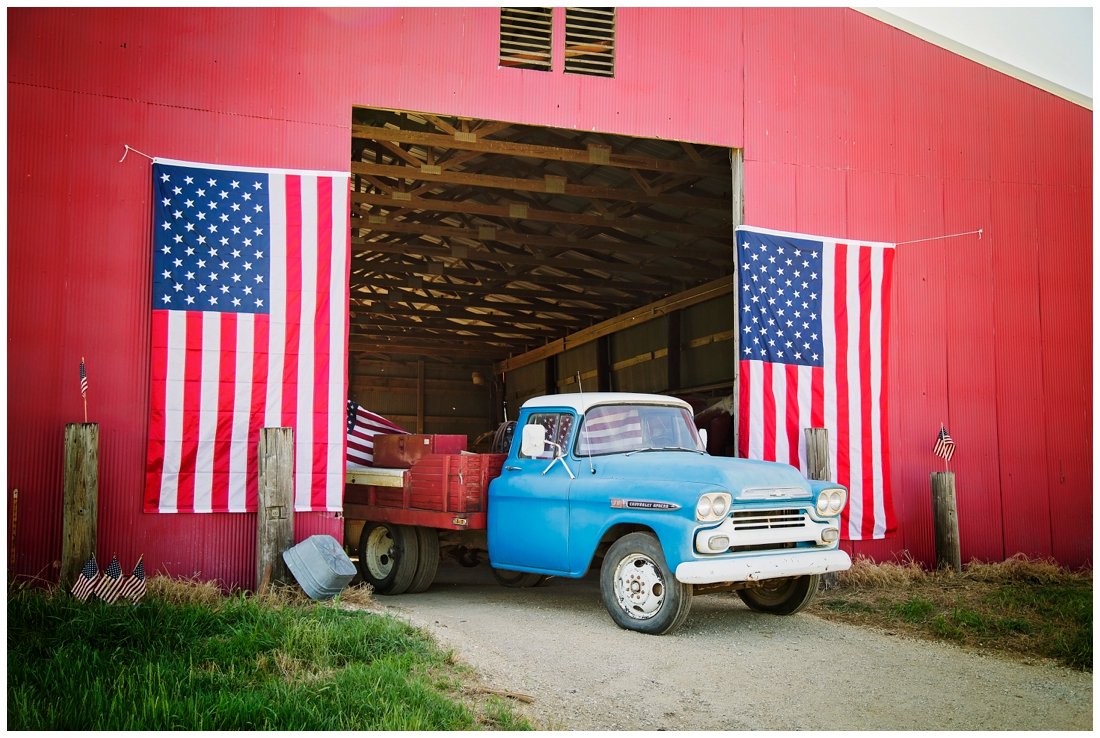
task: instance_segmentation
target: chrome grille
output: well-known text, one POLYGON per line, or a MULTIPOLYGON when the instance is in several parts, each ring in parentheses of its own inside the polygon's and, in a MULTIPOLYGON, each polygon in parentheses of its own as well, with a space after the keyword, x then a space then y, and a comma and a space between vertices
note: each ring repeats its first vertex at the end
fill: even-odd
POLYGON ((807 517, 805 510, 794 508, 796 509, 785 509, 750 511, 734 511, 731 516, 734 527, 737 531, 760 530, 806 527, 807 517))

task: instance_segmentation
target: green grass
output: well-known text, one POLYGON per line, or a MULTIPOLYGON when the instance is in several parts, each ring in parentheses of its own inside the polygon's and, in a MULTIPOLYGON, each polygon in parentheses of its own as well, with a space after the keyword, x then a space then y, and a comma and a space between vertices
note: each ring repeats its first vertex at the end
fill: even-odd
POLYGON ((856 624, 874 626, 921 637, 947 641, 975 649, 997 651, 1014 657, 1052 659, 1081 670, 1092 670, 1092 571, 1069 571, 1051 563, 1016 557, 996 564, 971 563, 960 573, 949 571, 926 572, 915 565, 874 564, 863 559, 840 576, 838 586, 821 595, 814 608, 820 615, 856 624))
POLYGON ((65 594, 28 590, 8 591, 8 729, 16 730, 441 730, 529 729, 529 725, 496 698, 477 702, 461 698, 464 681, 469 678, 426 635, 389 617, 317 604, 287 606, 236 596, 212 604, 169 602, 155 597, 152 591, 138 606, 75 601, 65 594))

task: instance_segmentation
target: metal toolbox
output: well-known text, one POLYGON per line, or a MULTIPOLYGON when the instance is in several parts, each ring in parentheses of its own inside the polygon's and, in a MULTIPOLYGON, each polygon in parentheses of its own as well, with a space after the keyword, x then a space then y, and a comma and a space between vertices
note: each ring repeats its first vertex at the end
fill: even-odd
POLYGON ((420 458, 430 454, 451 454, 463 452, 467 449, 467 437, 463 435, 417 434, 382 434, 374 437, 374 454, 373 467, 410 469, 420 458))

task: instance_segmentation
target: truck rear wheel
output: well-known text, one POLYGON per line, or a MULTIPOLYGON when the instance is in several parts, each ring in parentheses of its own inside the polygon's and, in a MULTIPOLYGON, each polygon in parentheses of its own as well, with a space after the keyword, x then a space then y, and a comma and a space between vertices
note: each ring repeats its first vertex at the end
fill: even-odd
POLYGON ((539 586, 547 581, 549 577, 541 574, 508 570, 492 568, 492 572, 494 577, 498 583, 506 587, 513 588, 527 588, 539 586))
POLYGON ((418 537, 415 529, 409 526, 375 522, 367 522, 363 527, 359 544, 359 570, 363 580, 371 584, 376 593, 394 595, 406 592, 412 583, 417 572, 419 553, 418 537))
POLYGON ((756 587, 736 591, 744 603, 753 611, 782 615, 792 615, 803 609, 811 603, 818 591, 821 575, 807 575, 780 579, 764 580, 756 587))
POLYGON ((606 608, 616 624, 625 629, 656 635, 670 632, 685 621, 690 611, 693 593, 692 585, 679 582, 667 565, 659 540, 653 534, 645 532, 633 532, 619 539, 610 547, 603 561, 600 579, 601 595, 606 608))
POLYGON ((436 529, 420 526, 415 527, 418 549, 418 560, 415 574, 412 581, 407 590, 410 593, 417 593, 425 591, 433 582, 437 572, 440 558, 439 538, 436 529))

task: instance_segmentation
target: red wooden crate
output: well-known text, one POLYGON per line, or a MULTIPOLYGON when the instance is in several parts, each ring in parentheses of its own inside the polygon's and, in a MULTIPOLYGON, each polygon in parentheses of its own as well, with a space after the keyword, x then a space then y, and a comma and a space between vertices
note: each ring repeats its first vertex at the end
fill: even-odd
POLYGON ((421 458, 409 472, 409 507, 417 509, 463 513, 486 511, 488 483, 499 474, 506 454, 433 454, 421 458))

